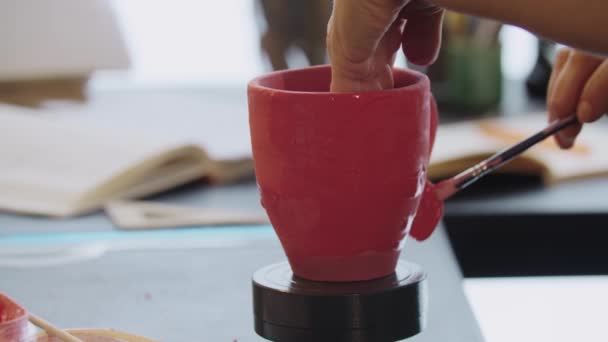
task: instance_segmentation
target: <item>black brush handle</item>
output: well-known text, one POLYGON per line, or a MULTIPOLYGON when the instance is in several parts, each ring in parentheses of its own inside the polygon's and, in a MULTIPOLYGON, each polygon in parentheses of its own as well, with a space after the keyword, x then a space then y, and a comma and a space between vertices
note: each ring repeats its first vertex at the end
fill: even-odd
POLYGON ((542 130, 522 141, 504 150, 497 153, 485 160, 464 171, 453 178, 455 187, 460 190, 465 188, 472 184, 487 174, 504 165, 527 150, 531 147, 559 131, 578 122, 575 114, 571 116, 555 121, 542 130))

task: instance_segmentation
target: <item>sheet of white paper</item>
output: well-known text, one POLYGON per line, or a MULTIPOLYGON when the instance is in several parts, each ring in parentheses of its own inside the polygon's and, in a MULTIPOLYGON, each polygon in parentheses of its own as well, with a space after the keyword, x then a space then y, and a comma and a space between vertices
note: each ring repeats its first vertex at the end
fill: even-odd
POLYGON ((0 81, 28 80, 87 75, 96 70, 105 69, 126 68, 129 64, 129 59, 124 42, 109 1, 103 0, 57 0, 49 1, 27 0, 2 0, 0 6, 0 81))

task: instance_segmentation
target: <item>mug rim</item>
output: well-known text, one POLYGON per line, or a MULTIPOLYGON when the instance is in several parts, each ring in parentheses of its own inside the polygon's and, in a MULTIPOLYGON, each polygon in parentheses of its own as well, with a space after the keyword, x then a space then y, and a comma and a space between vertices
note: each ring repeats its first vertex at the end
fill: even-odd
POLYGON ((376 96, 382 94, 400 93, 405 92, 417 91, 426 87, 430 92, 430 81, 426 75, 415 70, 396 67, 392 68, 393 73, 403 73, 411 75, 415 77, 415 81, 405 86, 387 89, 350 92, 311 91, 302 91, 281 89, 262 85, 262 81, 272 78, 278 77, 285 74, 308 71, 306 70, 332 69, 329 64, 311 66, 307 67, 274 71, 256 77, 248 82, 248 90, 254 89, 260 91, 269 91, 275 93, 290 95, 316 95, 345 97, 362 96, 376 96))

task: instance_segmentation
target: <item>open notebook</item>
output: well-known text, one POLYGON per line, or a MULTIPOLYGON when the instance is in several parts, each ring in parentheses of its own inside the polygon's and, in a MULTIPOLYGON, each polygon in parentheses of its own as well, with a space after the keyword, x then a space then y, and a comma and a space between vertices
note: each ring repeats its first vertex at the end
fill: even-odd
POLYGON ((100 208, 107 202, 118 199, 137 198, 166 190, 205 177, 218 182, 226 182, 251 173, 253 168, 251 160, 227 161, 212 160, 201 146, 126 131, 122 132, 108 128, 104 129, 73 120, 49 117, 45 111, 36 111, 10 106, 0 105, 0 210, 22 213, 61 217, 77 215, 100 208))
MULTIPOLYGON (((534 113, 529 115, 514 117, 502 117, 443 125, 439 127, 429 170, 429 177, 433 179, 441 179, 450 177, 490 156, 495 153, 518 142, 544 128, 547 124, 546 113, 534 113)), ((560 150, 552 138, 547 139, 501 168, 496 172, 540 176, 546 185, 573 179, 597 176, 608 176, 608 154, 605 149, 608 144, 608 125, 605 121, 585 126, 573 148, 569 150, 560 150)))

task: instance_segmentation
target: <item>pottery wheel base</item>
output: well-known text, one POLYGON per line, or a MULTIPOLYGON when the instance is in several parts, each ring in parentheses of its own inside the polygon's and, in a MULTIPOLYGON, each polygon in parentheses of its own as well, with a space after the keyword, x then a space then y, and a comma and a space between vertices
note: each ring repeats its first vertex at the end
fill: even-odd
POLYGON ((253 295, 255 330, 257 334, 271 341, 290 342, 330 341, 335 342, 391 342, 406 339, 420 333, 424 327, 426 315, 426 276, 419 266, 408 262, 400 261, 394 274, 383 278, 368 281, 344 283, 333 283, 310 281, 293 276, 292 272, 287 262, 267 266, 257 271, 253 277, 253 295))

